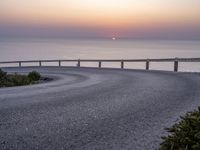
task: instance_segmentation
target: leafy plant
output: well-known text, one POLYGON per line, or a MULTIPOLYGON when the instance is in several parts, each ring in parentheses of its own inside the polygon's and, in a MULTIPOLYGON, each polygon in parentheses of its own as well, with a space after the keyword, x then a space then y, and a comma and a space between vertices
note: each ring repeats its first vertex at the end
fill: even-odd
POLYGON ((28 74, 28 78, 33 81, 38 81, 41 77, 40 73, 36 72, 37 71, 33 71, 28 74))
POLYGON ((8 74, 0 69, 0 87, 9 87, 16 86, 27 85, 36 83, 36 81, 38 81, 41 77, 41 76, 38 72, 34 71, 31 72, 27 75, 29 76, 23 75, 19 75, 16 73, 12 75, 6 75, 8 74))
POLYGON ((7 74, 7 73, 0 69, 0 79, 5 78, 7 74))
POLYGON ((16 86, 25 85, 27 85, 31 83, 31 81, 27 76, 23 75, 13 75, 15 76, 10 76, 9 78, 11 82, 12 83, 16 86))
POLYGON ((187 113, 185 117, 181 117, 182 120, 178 123, 177 123, 170 128, 167 129, 167 131, 171 134, 166 137, 162 137, 164 141, 161 144, 160 150, 200 150, 200 107, 196 110, 192 112, 187 113))
POLYGON ((2 87, 5 83, 7 80, 7 73, 3 71, 0 69, 0 87, 2 87))

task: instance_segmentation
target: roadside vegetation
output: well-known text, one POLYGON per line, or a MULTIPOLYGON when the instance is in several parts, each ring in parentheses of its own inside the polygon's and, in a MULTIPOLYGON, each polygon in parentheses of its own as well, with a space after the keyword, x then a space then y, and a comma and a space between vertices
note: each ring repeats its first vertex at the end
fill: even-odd
POLYGON ((200 150, 200 107, 196 110, 192 112, 187 113, 185 117, 181 117, 181 121, 170 128, 167 129, 170 135, 166 137, 163 137, 163 143, 162 141, 160 150, 200 150))
POLYGON ((28 85, 38 83, 41 77, 41 76, 38 72, 34 71, 31 72, 27 75, 20 75, 16 73, 14 74, 7 74, 7 72, 5 72, 0 69, 0 88, 3 87, 10 87, 17 86, 28 85))

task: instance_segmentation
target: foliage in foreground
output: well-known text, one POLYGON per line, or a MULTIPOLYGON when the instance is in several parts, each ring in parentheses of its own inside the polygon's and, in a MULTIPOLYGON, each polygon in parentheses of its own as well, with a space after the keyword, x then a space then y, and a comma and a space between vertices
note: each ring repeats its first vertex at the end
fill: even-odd
POLYGON ((33 81, 38 81, 41 77, 40 73, 36 72, 37 71, 33 71, 28 74, 28 78, 33 81))
POLYGON ((182 120, 178 123, 167 129, 167 131, 171 134, 168 136, 163 138, 164 141, 161 143, 161 147, 160 150, 200 150, 200 107, 196 110, 192 112, 187 113, 185 117, 181 117, 182 120))
POLYGON ((0 69, 0 87, 6 87, 19 86, 33 84, 39 80, 40 79, 40 75, 39 73, 34 71, 30 73, 29 74, 28 76, 24 75, 19 75, 15 73, 14 75, 9 75, 5 72, 0 69))

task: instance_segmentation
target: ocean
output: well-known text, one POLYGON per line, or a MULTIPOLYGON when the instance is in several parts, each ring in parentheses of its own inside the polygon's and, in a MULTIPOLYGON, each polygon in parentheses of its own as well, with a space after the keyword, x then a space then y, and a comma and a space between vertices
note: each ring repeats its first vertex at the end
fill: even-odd
MULTIPOLYGON (((110 39, 63 39, 59 38, 55 39, 33 38, 20 38, 16 39, 12 38, 5 38, 0 40, 0 61, 30 60, 49 59, 136 59, 159 58, 173 58, 178 57, 183 58, 195 57, 200 57, 200 41, 194 41, 162 40, 126 40, 118 39, 114 40, 110 39)), ((200 63, 179 63, 179 70, 182 71, 200 72, 200 63)), ((173 63, 169 62, 165 62, 161 63, 156 62, 154 63, 150 63, 150 69, 155 70, 173 70, 173 63)), ((125 63, 125 68, 141 69, 145 69, 145 63, 125 63)), ((103 63, 101 67, 120 67, 120 63, 103 63)), ((88 66, 95 67, 99 65, 96 63, 82 63, 82 66, 88 66)), ((62 63, 63 66, 75 66, 75 63, 62 63)), ((52 63, 45 63, 42 65, 56 65, 58 64, 52 63)), ((39 65, 37 64, 28 64, 31 65, 39 65)), ((1 67, 6 65, 0 65, 1 67)))

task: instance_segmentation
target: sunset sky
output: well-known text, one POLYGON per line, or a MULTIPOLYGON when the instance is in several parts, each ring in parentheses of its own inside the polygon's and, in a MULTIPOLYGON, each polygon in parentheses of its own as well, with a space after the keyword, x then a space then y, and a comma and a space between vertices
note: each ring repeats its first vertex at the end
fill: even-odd
POLYGON ((200 0, 0 0, 0 36, 39 36, 72 37, 100 37, 104 38, 111 37, 148 38, 179 39, 200 39, 200 0))

